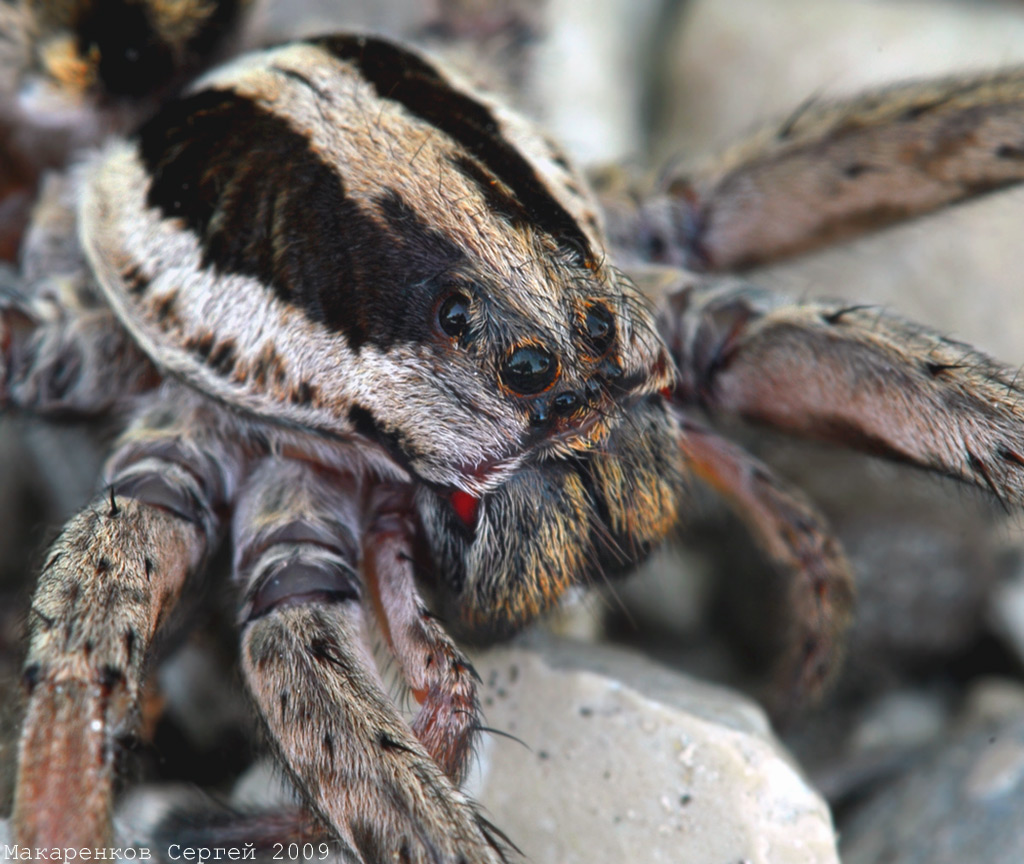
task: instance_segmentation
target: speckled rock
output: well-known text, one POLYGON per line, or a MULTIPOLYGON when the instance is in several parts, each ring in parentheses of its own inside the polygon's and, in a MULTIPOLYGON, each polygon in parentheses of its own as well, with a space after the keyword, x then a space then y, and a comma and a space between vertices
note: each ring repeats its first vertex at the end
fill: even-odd
POLYGON ((479 768, 469 785, 494 820, 535 864, 609 864, 630 861, 712 864, 741 861, 759 864, 838 862, 829 810, 771 734, 762 710, 745 698, 675 673, 633 653, 602 646, 534 638, 533 643, 490 651, 473 659, 484 680, 485 723, 520 740, 491 735, 482 750, 479 768))

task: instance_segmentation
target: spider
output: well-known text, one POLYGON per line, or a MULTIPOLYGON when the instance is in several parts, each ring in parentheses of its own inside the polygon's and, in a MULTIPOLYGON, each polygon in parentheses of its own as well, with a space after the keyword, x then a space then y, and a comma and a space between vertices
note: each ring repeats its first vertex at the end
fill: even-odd
MULTIPOLYGON (((451 635, 500 639, 552 609, 568 591, 629 573, 686 517, 691 482, 707 482, 731 504, 771 559, 792 576, 793 635, 783 674, 795 701, 814 698, 830 677, 854 594, 846 558, 814 506, 756 459, 715 432, 704 417, 733 416, 899 460, 974 485, 1013 505, 1024 495, 1024 409, 1015 373, 967 346, 878 310, 848 303, 791 300, 715 274, 792 254, 1020 180, 1020 73, 905 85, 838 104, 810 104, 690 176, 668 176, 658 189, 604 188, 597 199, 558 147, 519 116, 425 54, 379 37, 335 34, 248 53, 206 73, 62 177, 47 181, 21 247, 21 272, 7 275, 0 296, 0 407, 46 416, 123 415, 126 425, 105 466, 103 491, 69 523, 46 556, 32 608, 24 679, 28 695, 14 818, 17 841, 28 848, 107 846, 117 741, 137 725, 147 652, 218 546, 230 544, 232 580, 238 585, 242 674, 278 758, 302 795, 312 826, 328 831, 351 861, 504 861, 515 852, 458 787, 480 723, 474 672, 451 635), (366 642, 372 619, 420 709, 409 726, 388 696, 366 642)), ((98 106, 117 93, 101 73, 98 106)), ((86 41, 85 60, 98 64, 103 48, 86 41)), ((144 91, 172 86, 177 66, 144 91)))

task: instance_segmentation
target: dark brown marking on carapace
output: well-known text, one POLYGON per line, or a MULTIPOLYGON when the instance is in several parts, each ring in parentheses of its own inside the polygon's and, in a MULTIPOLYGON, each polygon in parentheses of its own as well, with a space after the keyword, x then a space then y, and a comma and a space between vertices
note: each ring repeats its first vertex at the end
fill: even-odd
POLYGON ((142 271, 139 265, 133 264, 121 271, 121 277, 128 292, 133 295, 137 296, 145 293, 149 286, 151 281, 142 271))
POLYGON ((207 331, 194 334, 186 339, 183 344, 184 348, 194 353, 205 364, 222 376, 230 375, 234 370, 238 359, 236 354, 234 341, 230 338, 218 341, 214 333, 207 331))
POLYGON ((216 341, 216 336, 211 332, 205 331, 196 333, 188 337, 184 342, 184 347, 197 355, 205 362, 207 362, 216 341))
MULTIPOLYGON (((410 206, 404 208, 404 218, 384 226, 370 201, 348 197, 339 167, 330 165, 286 119, 234 91, 207 89, 171 103, 142 127, 138 135, 139 155, 152 176, 146 203, 181 221, 200 238, 203 266, 219 274, 244 274, 269 287, 280 300, 301 310, 308 318, 344 335, 350 348, 357 351, 368 342, 386 350, 397 341, 423 341, 427 336, 436 287, 423 274, 441 274, 453 268, 465 253, 442 232, 427 225, 410 206), (409 315, 395 316, 395 307, 409 310, 409 315)), ((376 175, 369 180, 380 186, 380 200, 398 196, 376 175)), ((359 170, 358 166, 344 165, 345 172, 359 170)))
POLYGON ((488 108, 468 95, 456 90, 424 59, 384 40, 362 36, 338 35, 317 39, 311 42, 340 60, 352 63, 382 98, 396 102, 412 114, 445 133, 476 158, 511 190, 537 227, 550 235, 573 254, 582 256, 581 264, 594 264, 595 257, 589 241, 575 220, 555 198, 520 151, 505 139, 495 118, 488 108))
POLYGON ((237 359, 233 340, 225 339, 214 347, 207 358, 207 362, 209 366, 222 375, 229 375, 233 370, 237 359))
POLYGON ((292 403, 298 405, 309 405, 313 404, 317 395, 317 389, 307 381, 301 381, 296 388, 291 391, 289 398, 292 403))
POLYGON ((489 208, 506 219, 514 226, 518 227, 530 223, 529 215, 517 198, 513 196, 507 186, 495 175, 476 159, 465 154, 451 155, 448 159, 455 169, 475 185, 482 195, 489 208))
POLYGON ((287 372, 284 362, 271 343, 267 342, 256 357, 252 369, 252 380, 258 387, 265 388, 276 383, 280 384, 287 381, 287 372))
POLYGON ((170 292, 157 298, 153 298, 151 306, 153 314, 158 325, 165 331, 173 327, 179 326, 181 322, 178 316, 175 308, 178 297, 177 292, 170 292))
POLYGON ((386 428, 365 406, 354 404, 348 409, 348 418, 352 425, 355 432, 385 447, 389 453, 403 467, 409 468, 410 464, 421 456, 419 449, 404 435, 397 431, 386 428))

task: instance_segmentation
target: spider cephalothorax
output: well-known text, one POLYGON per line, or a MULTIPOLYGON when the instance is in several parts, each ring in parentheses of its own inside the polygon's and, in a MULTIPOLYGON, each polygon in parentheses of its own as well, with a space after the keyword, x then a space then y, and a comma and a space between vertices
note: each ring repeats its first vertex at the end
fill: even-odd
POLYGON ((339 435, 358 430, 386 443, 417 476, 435 485, 478 493, 494 488, 534 449, 565 452, 599 443, 616 419, 616 403, 656 393, 671 381, 670 364, 645 303, 606 263, 594 212, 564 158, 505 110, 466 93, 422 58, 377 39, 334 37, 252 56, 215 72, 143 126, 134 142, 115 145, 98 167, 86 191, 86 249, 115 307, 146 352, 201 389, 242 408, 339 435))
MULTIPOLYGON (((47 190, 24 243, 21 277, 0 295, 0 405, 45 414, 125 413, 128 424, 106 466, 104 493, 69 523, 46 559, 32 610, 15 828, 26 847, 100 845, 109 837, 115 743, 136 721, 147 653, 179 597, 226 537, 239 590, 242 672, 271 743, 302 796, 304 810, 268 824, 331 834, 352 861, 494 862, 513 853, 458 787, 479 722, 473 671, 419 592, 426 583, 446 625, 479 638, 507 635, 555 605, 569 590, 632 570, 684 517, 691 478, 709 483, 730 502, 775 563, 792 574, 793 639, 785 675, 796 700, 820 691, 849 613, 852 591, 846 560, 815 509, 764 466, 694 418, 721 412, 840 442, 951 475, 1019 503, 1024 450, 1021 393, 1011 372, 964 346, 859 305, 790 302, 736 281, 703 280, 682 271, 637 268, 648 298, 613 263, 650 257, 714 267, 723 242, 714 214, 738 207, 735 189, 757 188, 753 204, 773 214, 764 165, 780 166, 777 195, 799 186, 804 201, 872 173, 831 166, 841 182, 801 184, 800 161, 809 150, 849 152, 851 137, 921 165, 936 130, 959 129, 970 181, 919 210, 1007 181, 1005 123, 988 122, 1018 110, 1019 76, 891 91, 899 107, 881 111, 854 104, 808 109, 763 147, 751 146, 704 176, 672 179, 661 194, 618 208, 609 249, 593 195, 559 151, 520 117, 423 55, 378 38, 337 34, 247 54, 204 75, 125 138, 117 137, 47 190), (420 709, 410 726, 391 701, 365 641, 367 615, 372 615, 420 709), (991 165, 977 155, 977 141, 987 142, 991 165)), ((842 206, 791 220, 787 250, 863 224, 891 190, 868 182, 842 206)), ((762 260, 778 225, 729 236, 730 261, 762 260)))

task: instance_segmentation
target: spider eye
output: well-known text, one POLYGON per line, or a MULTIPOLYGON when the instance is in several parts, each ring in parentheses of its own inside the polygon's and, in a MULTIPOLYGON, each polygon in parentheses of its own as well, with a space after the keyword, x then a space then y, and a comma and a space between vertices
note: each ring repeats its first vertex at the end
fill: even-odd
POLYGON ((469 325, 469 299, 463 293, 452 293, 442 303, 438 311, 438 323, 443 332, 452 338, 457 339, 464 335, 469 325))
POLYGON ((501 370, 501 379, 508 388, 520 394, 526 395, 538 393, 547 388, 557 376, 558 366, 553 355, 542 349, 532 346, 526 346, 515 349, 505 362, 501 370))
POLYGON ((615 333, 615 325, 614 318, 610 310, 602 305, 596 304, 589 307, 585 316, 584 329, 586 338, 591 346, 598 352, 603 353, 610 345, 615 333))

